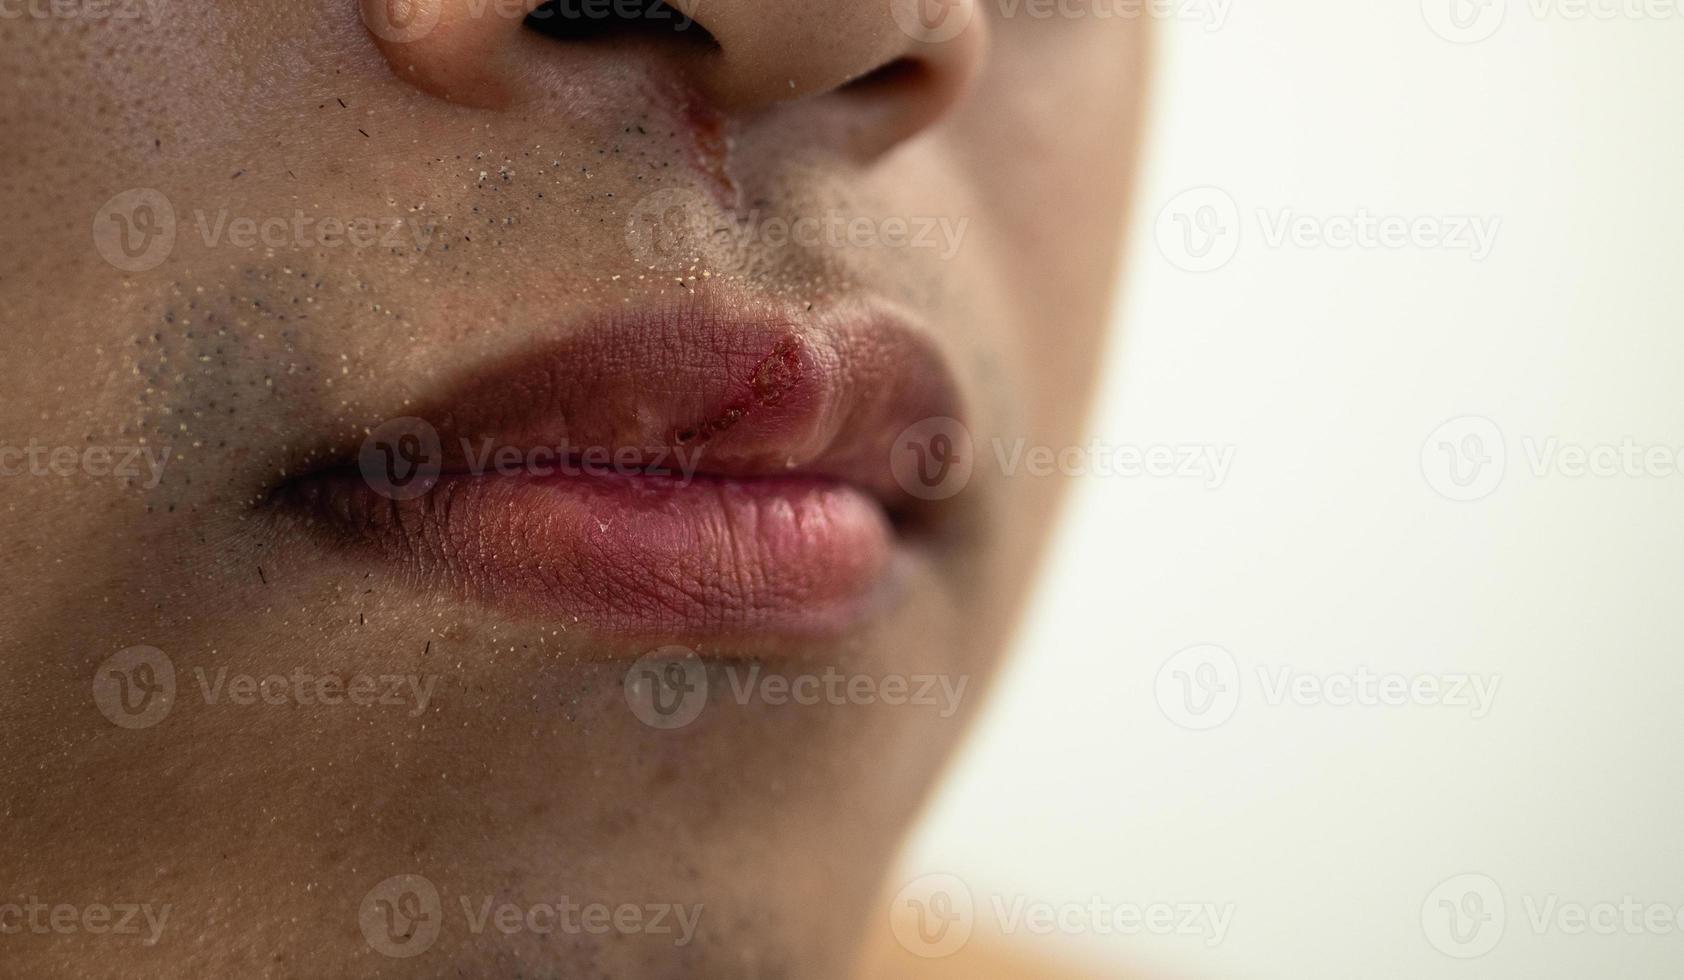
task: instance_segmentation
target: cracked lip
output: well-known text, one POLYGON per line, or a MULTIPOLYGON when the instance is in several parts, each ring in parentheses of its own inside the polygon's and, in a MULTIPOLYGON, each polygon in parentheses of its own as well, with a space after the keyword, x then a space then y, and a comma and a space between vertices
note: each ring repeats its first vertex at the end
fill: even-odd
POLYGON ((650 641, 804 638, 845 633, 891 602, 914 554, 905 534, 926 506, 896 483, 891 458, 896 436, 925 418, 957 416, 956 385, 933 347, 895 313, 861 303, 797 312, 765 302, 699 296, 682 305, 610 316, 571 328, 497 363, 475 367, 463 382, 416 414, 436 436, 437 474, 423 494, 398 500, 361 472, 340 467, 291 480, 280 496, 340 545, 399 568, 410 581, 527 614, 650 641), (531 466, 538 453, 555 466, 531 466))

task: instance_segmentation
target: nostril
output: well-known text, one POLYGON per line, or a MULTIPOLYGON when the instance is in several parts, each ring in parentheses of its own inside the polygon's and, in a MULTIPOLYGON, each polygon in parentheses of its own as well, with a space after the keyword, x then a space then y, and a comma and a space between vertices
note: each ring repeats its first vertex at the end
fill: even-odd
POLYGON ((525 26, 554 39, 573 42, 605 40, 630 37, 672 38, 709 48, 717 48, 718 44, 711 34, 684 11, 661 0, 548 0, 526 17, 525 26))
POLYGON ((886 63, 848 82, 841 90, 864 94, 888 91, 901 88, 919 86, 928 80, 931 68, 925 63, 912 57, 901 57, 886 63))

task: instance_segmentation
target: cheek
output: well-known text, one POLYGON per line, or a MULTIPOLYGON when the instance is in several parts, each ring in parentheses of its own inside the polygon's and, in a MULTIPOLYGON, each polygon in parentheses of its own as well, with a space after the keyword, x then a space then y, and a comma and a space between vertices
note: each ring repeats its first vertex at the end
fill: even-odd
POLYGON ((1022 18, 995 24, 994 48, 976 96, 955 120, 951 142, 977 195, 978 213, 986 218, 994 282, 1003 283, 1019 335, 1016 339, 1029 402, 1035 406, 1035 425, 1051 433, 1079 426, 1121 260, 1120 247, 1142 114, 1149 34, 1144 21, 1033 21, 1022 18))
POLYGON ((1041 22, 1013 20, 994 30, 995 47, 975 98, 955 121, 959 131, 952 142, 963 150, 992 217, 1025 236, 1018 253, 1027 261, 1041 260, 1049 270, 1060 266, 1092 269, 1079 259, 1086 248, 1109 247, 1118 232, 1142 109, 1148 35, 1142 22, 1041 22))

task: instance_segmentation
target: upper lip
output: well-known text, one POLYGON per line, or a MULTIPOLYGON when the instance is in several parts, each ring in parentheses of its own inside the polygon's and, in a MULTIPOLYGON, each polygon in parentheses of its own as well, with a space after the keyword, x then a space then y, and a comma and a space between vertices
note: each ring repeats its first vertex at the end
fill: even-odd
MULTIPOLYGON (((682 304, 601 315, 563 327, 498 361, 474 368, 439 395, 406 412, 437 431, 444 473, 476 473, 500 451, 520 457, 538 447, 566 457, 645 466, 652 471, 686 469, 691 474, 744 479, 797 475, 849 484, 873 496, 895 517, 923 505, 896 482, 890 460, 896 436, 923 419, 961 416, 959 388, 937 348, 896 311, 880 304, 849 302, 818 310, 698 291, 682 304)), ((340 445, 327 466, 317 466, 289 484, 354 460, 357 447, 340 445)))

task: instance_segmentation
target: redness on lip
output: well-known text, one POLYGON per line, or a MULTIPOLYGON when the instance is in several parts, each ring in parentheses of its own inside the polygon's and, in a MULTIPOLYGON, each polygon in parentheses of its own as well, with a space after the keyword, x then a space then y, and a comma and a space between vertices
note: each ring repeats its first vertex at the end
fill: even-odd
POLYGON ((878 609, 893 582, 898 539, 891 517, 905 497, 891 473, 890 448, 896 435, 925 418, 952 414, 953 388, 933 351, 890 317, 861 314, 800 317, 700 302, 678 309, 632 314, 591 325, 482 371, 421 414, 437 429, 442 456, 438 483, 416 499, 392 500, 354 472, 326 472, 300 478, 283 495, 339 541, 396 566, 420 584, 610 633, 657 640, 834 635, 878 609), (648 460, 681 458, 686 464, 541 473, 528 466, 491 472, 475 467, 488 447, 622 453, 648 460))

